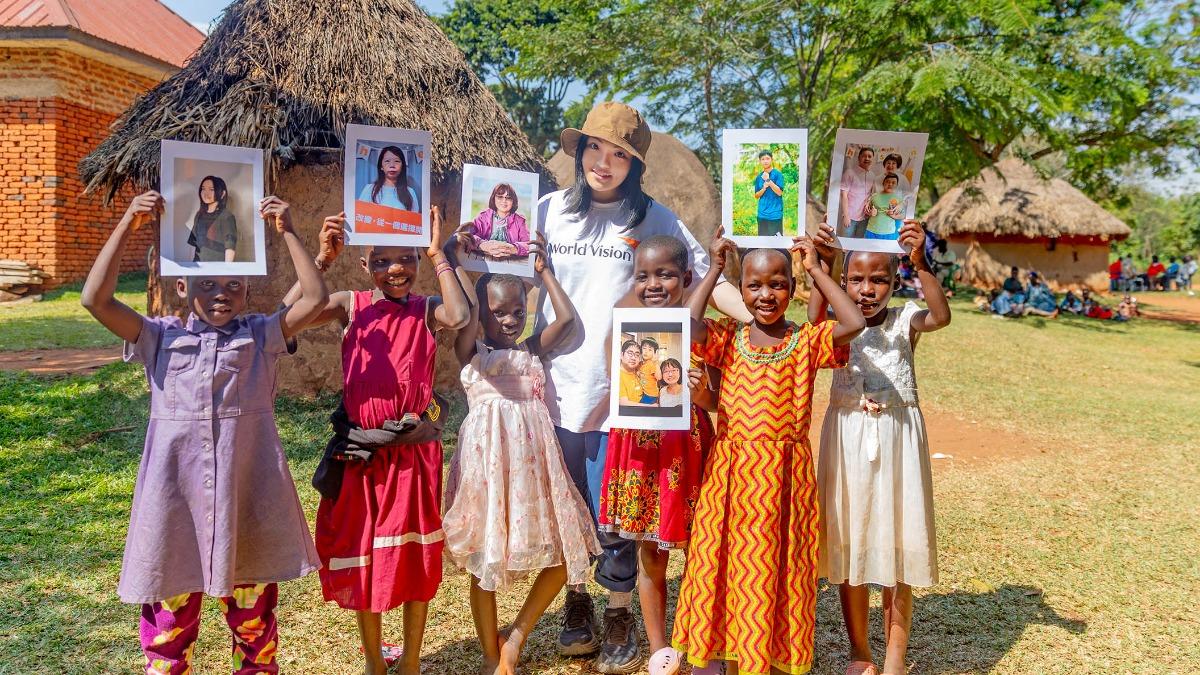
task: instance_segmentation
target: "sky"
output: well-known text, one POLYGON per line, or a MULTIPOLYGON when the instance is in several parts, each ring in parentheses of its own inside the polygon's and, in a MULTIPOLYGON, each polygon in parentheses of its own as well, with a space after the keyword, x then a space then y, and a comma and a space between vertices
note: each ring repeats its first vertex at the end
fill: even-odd
MULTIPOLYGON (((170 8, 207 34, 209 24, 215 21, 231 0, 161 0, 170 8)), ((1191 170, 1169 179, 1161 179, 1150 176, 1145 176, 1138 179, 1150 189, 1168 194, 1176 194, 1187 191, 1195 191, 1200 185, 1200 168, 1194 167, 1191 170)), ((418 4, 431 14, 439 14, 445 11, 450 4, 450 0, 418 0, 418 4)))

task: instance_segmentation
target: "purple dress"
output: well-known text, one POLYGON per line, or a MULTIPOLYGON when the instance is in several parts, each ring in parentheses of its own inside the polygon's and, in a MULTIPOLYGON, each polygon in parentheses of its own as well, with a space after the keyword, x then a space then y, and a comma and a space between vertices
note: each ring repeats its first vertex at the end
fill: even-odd
POLYGON ((177 317, 145 318, 137 343, 125 343, 125 361, 144 363, 151 394, 151 413, 135 490, 118 592, 122 602, 151 603, 185 593, 199 592, 218 597, 231 596, 235 585, 284 581, 300 577, 318 569, 318 559, 278 435, 274 417, 277 358, 288 353, 278 315, 245 314, 221 328, 212 327, 192 314, 185 325, 177 317))

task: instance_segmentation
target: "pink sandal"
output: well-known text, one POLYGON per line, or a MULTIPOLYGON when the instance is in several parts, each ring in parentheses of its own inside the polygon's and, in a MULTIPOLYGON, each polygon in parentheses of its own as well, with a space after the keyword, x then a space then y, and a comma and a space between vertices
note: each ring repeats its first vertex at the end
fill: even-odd
POLYGON ((724 666, 724 662, 716 660, 710 660, 705 667, 693 667, 692 675, 723 675, 726 671, 724 666))
MULTIPOLYGON (((403 654, 403 650, 402 646, 385 642, 381 643, 382 655, 386 666, 390 667, 400 660, 403 654)), ((363 649, 360 645, 359 652, 364 653, 363 649)))
POLYGON ((649 675, 676 675, 679 671, 682 661, 682 657, 681 653, 670 647, 665 647, 655 652, 650 658, 647 667, 649 675))
POLYGON ((845 672, 846 675, 879 675, 878 670, 874 663, 870 661, 854 661, 850 663, 845 672))

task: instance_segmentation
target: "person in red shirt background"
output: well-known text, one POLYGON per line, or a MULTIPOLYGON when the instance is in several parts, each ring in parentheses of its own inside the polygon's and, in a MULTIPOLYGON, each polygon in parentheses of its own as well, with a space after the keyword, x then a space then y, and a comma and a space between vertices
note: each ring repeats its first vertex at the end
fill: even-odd
POLYGON ((1158 255, 1152 256, 1152 262, 1148 267, 1144 275, 1146 278, 1146 286, 1147 290, 1151 290, 1157 288, 1157 277, 1165 272, 1165 267, 1159 260, 1158 255))
POLYGON ((1110 281, 1110 292, 1117 292, 1120 288, 1120 283, 1122 279, 1122 261, 1120 257, 1118 257, 1108 266, 1108 270, 1110 281))

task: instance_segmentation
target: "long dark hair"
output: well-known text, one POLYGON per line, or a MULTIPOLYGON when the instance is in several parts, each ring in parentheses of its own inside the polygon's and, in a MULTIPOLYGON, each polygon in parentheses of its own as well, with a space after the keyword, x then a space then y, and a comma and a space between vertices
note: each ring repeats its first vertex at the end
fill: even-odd
POLYGON ((204 181, 210 181, 213 183, 214 195, 217 207, 213 213, 219 213, 225 210, 227 203, 228 193, 225 181, 219 177, 210 175, 204 177, 200 182, 198 188, 198 196, 200 199, 200 205, 197 214, 198 216, 208 211, 208 206, 203 201, 201 195, 204 181))
POLYGON ((399 147, 389 145, 381 149, 377 159, 377 177, 372 188, 371 201, 378 204, 379 194, 384 186, 386 179, 382 169, 382 162, 385 154, 390 152, 396 155, 401 161, 401 171, 396 180, 395 189, 399 200, 404 206, 406 210, 412 210, 412 203, 407 180, 407 160, 403 152, 399 147))
MULTIPOLYGON (((644 219, 653 200, 643 192, 641 181, 645 171, 645 165, 635 157, 631 157, 630 171, 619 188, 621 199, 620 205, 626 216, 623 223, 623 231, 627 231, 640 224, 644 219)), ((591 208, 592 190, 587 182, 583 167, 582 158, 590 137, 582 134, 576 146, 575 159, 575 182, 567 191, 565 197, 565 213, 581 217, 586 215, 591 208)))

